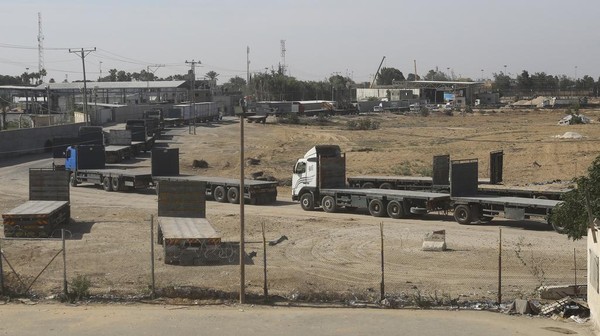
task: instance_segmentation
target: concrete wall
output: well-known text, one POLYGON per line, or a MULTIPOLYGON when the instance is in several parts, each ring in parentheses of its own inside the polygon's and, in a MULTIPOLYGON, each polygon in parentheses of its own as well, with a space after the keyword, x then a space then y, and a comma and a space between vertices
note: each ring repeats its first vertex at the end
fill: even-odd
POLYGON ((14 157, 26 154, 49 152, 51 151, 52 141, 53 137, 76 137, 80 126, 84 125, 80 123, 72 124, 53 126, 2 131, 0 133, 0 160, 10 157, 14 157))
POLYGON ((600 287, 598 281, 599 277, 600 277, 598 264, 600 256, 600 231, 596 231, 598 242, 594 244, 592 233, 588 232, 587 238, 588 254, 588 271, 587 278, 588 282, 587 287, 587 301, 591 311, 591 318, 593 323, 597 329, 600 329, 600 287))

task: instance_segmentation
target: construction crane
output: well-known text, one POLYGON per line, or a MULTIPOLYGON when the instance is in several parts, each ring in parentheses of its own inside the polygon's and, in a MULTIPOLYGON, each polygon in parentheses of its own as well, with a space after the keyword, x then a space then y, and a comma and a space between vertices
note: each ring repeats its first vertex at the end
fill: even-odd
POLYGON ((386 57, 384 55, 379 66, 373 78, 373 80, 370 87, 372 88, 374 85, 380 70, 383 63, 386 57))

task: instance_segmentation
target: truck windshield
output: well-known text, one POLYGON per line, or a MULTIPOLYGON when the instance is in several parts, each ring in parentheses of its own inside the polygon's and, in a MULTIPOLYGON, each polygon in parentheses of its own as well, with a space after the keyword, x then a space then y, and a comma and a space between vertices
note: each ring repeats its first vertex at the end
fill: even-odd
POLYGON ((304 162, 298 162, 296 165, 295 170, 294 168, 294 173, 299 174, 305 173, 306 169, 306 163, 304 162))

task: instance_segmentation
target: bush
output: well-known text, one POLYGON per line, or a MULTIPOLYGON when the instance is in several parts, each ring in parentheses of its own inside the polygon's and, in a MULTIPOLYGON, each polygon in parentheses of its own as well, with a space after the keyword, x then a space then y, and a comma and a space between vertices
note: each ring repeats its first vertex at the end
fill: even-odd
POLYGON ((430 114, 430 110, 426 107, 421 107, 420 111, 420 115, 423 117, 428 117, 430 114))
POLYGON ((78 301, 89 296, 89 289, 91 286, 91 282, 87 276, 82 275, 78 275, 72 279, 71 284, 71 290, 69 294, 69 301, 74 302, 78 301))
POLYGON ((375 130, 379 128, 380 124, 378 121, 376 121, 369 119, 361 119, 357 121, 355 120, 349 120, 347 123, 347 129, 352 130, 375 130))
POLYGON ((289 112, 291 113, 285 113, 278 117, 278 121, 279 123, 288 124, 300 124, 300 118, 297 113, 289 112))

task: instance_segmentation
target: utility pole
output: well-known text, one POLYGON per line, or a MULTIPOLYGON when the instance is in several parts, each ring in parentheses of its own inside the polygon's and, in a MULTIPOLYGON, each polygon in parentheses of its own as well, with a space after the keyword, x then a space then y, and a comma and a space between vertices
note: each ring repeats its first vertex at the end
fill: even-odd
POLYGON ((185 61, 186 64, 190 64, 191 69, 190 72, 190 91, 189 95, 190 103, 190 114, 194 113, 193 114, 193 123, 188 130, 188 134, 192 134, 192 126, 193 128, 193 134, 196 134, 196 124, 195 101, 195 68, 196 64, 201 64, 201 61, 194 61, 192 58, 192 61, 185 61))
POLYGON ((246 90, 247 92, 245 93, 249 94, 250 76, 250 70, 249 72, 250 62, 249 56, 250 54, 250 49, 248 45, 247 47, 247 75, 246 90))
POLYGON ((92 48, 94 49, 87 49, 83 48, 79 49, 73 49, 69 48, 69 53, 74 53, 82 59, 83 75, 83 81, 84 85, 83 92, 83 109, 85 118, 85 122, 86 126, 88 126, 89 120, 89 116, 87 110, 87 91, 86 78, 85 61, 85 57, 90 53, 96 51, 96 47, 92 48))
POLYGON ((44 55, 43 51, 44 49, 43 45, 44 37, 42 31, 42 19, 41 12, 38 12, 38 71, 40 74, 40 79, 42 83, 44 79, 41 73, 44 68, 44 55))
MULTIPOLYGON (((147 67, 147 71, 148 75, 150 72, 152 75, 159 69, 157 68, 163 67, 166 65, 164 64, 156 64, 152 65, 148 65, 147 67), (154 71, 150 71, 151 66, 153 68, 155 68, 154 71)), ((149 79, 147 76, 147 87, 148 103, 150 102, 149 97, 150 99, 149 79)))

